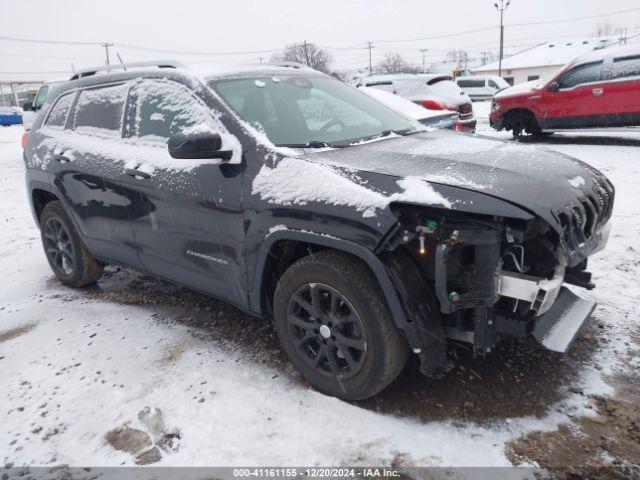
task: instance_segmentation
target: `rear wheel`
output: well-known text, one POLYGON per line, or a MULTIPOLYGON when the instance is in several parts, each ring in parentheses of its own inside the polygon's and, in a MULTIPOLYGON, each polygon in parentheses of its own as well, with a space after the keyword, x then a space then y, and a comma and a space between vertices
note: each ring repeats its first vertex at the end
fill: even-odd
POLYGON ((277 286, 274 301, 274 324, 284 351, 294 365, 314 387, 327 394, 349 400, 356 400, 371 397, 386 387, 400 373, 406 362, 408 354, 408 347, 400 331, 394 326, 388 309, 374 277, 362 263, 346 255, 331 251, 324 251, 304 258, 295 263, 284 273, 277 286))
POLYGON ((40 218, 41 238, 47 259, 55 275, 63 284, 74 287, 81 287, 95 282, 102 276, 103 267, 95 261, 84 245, 63 206, 59 201, 52 201, 45 206, 40 218))

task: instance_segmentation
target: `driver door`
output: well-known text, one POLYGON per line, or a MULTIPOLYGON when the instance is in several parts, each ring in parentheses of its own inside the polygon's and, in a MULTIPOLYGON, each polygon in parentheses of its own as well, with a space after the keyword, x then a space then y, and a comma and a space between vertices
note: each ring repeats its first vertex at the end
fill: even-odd
POLYGON ((171 80, 147 79, 138 83, 132 90, 135 113, 129 139, 144 151, 137 165, 130 165, 125 183, 127 188, 138 192, 140 202, 153 205, 146 214, 131 218, 139 258, 144 268, 149 273, 224 299, 242 306, 246 304, 246 280, 244 272, 244 237, 242 199, 243 164, 221 164, 216 160, 196 160, 174 159, 168 155, 167 139, 174 134, 205 123, 219 130, 219 124, 213 120, 210 109, 186 86, 171 80))
POLYGON ((603 79, 603 61, 596 61, 575 66, 563 74, 557 81, 558 91, 548 90, 545 95, 546 114, 542 128, 585 128, 601 126, 603 122, 603 114, 606 110, 606 92, 607 86, 603 79))

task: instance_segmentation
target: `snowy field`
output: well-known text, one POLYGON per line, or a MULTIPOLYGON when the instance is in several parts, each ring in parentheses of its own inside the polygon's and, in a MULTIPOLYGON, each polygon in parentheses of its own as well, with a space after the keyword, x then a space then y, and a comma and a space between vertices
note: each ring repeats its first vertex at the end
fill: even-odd
MULTIPOLYGON (((494 358, 461 361, 473 369, 459 370, 441 385, 425 389, 419 375, 406 374, 379 399, 354 405, 312 391, 281 357, 270 328, 220 303, 125 270, 110 269, 98 286, 82 290, 67 289, 56 281, 46 261, 26 197, 19 127, 0 128, 0 268, 3 277, 0 300, 0 462, 15 465, 129 465, 153 462, 158 465, 367 465, 422 466, 511 466, 508 443, 535 430, 552 431, 580 416, 596 416, 592 398, 615 395, 618 375, 638 370, 640 295, 640 133, 628 132, 554 135, 545 141, 550 148, 575 156, 605 172, 617 189, 613 230, 608 248, 589 262, 598 288, 580 294, 599 302, 593 318, 569 357, 546 361, 547 352, 533 348, 519 352, 519 370, 514 373, 494 358), (128 432, 134 432, 139 445, 114 449, 128 432), (564 368, 570 373, 553 382, 554 375, 564 368), (490 392, 482 387, 483 382, 492 382, 490 392)), ((480 133, 508 139, 487 127, 488 103, 477 103, 480 133)), ((603 462, 612 457, 612 452, 602 452, 603 462)))

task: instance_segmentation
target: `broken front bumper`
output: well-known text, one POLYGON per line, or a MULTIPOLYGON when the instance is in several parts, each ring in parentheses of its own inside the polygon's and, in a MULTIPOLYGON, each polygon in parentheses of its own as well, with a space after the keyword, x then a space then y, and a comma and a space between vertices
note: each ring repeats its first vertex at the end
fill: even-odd
POLYGON ((559 352, 565 352, 573 342, 577 334, 582 326, 592 313, 596 305, 594 302, 580 298, 565 287, 561 287, 558 297, 548 312, 536 319, 532 335, 547 349, 559 352))
POLYGON ((500 295, 531 303, 531 308, 536 314, 532 334, 542 345, 548 349, 559 352, 565 352, 572 343, 580 329, 592 313, 596 305, 594 302, 582 299, 563 286, 564 278, 564 267, 557 269, 555 276, 550 280, 509 272, 503 272, 498 277, 498 291, 500 295))

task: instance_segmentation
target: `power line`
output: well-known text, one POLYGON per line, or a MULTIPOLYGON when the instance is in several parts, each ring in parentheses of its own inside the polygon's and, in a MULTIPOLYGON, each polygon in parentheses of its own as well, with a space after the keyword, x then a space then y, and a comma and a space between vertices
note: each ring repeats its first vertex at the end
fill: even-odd
POLYGON ((529 26, 547 24, 551 24, 568 22, 577 21, 600 18, 607 16, 612 16, 620 14, 627 13, 635 11, 640 11, 640 8, 633 8, 629 9, 612 12, 602 13, 603 14, 589 16, 568 18, 557 20, 553 20, 533 22, 520 23, 508 25, 505 25, 505 27, 512 27, 529 26))
POLYGON ((29 43, 53 44, 58 45, 80 45, 101 46, 102 42, 76 41, 50 40, 30 39, 14 37, 0 36, 0 40, 29 43))
POLYGON ((227 55, 254 55, 280 52, 284 49, 252 50, 254 51, 222 51, 212 52, 196 51, 174 50, 170 50, 152 47, 143 46, 123 43, 115 43, 115 45, 121 48, 145 51, 164 53, 168 53, 180 55, 199 55, 204 56, 227 55))
MULTIPOLYGON (((279 52, 283 49, 272 49, 245 51, 197 51, 165 49, 125 43, 114 43, 114 45, 122 48, 163 53, 170 53, 182 55, 200 55, 204 56, 225 55, 253 55, 279 52)), ((617 15, 636 11, 640 11, 640 7, 603 13, 596 15, 567 18, 556 20, 510 24, 503 25, 505 28, 552 24, 585 20, 617 15)), ((27 43, 35 43, 57 45, 74 45, 97 46, 103 47, 105 42, 83 41, 56 40, 31 39, 20 37, 0 36, 0 40, 27 43)), ((496 28, 492 26, 483 28, 465 31, 419 38, 403 39, 377 40, 374 43, 397 43, 430 40, 460 36, 494 30, 496 28)), ((356 49, 363 48, 358 46, 348 46, 346 47, 322 47, 331 50, 341 50, 356 49)))
POLYGON ((66 74, 70 73, 70 69, 66 70, 52 71, 24 71, 14 72, 16 71, 10 72, 2 72, 2 75, 30 75, 53 74, 66 74))

